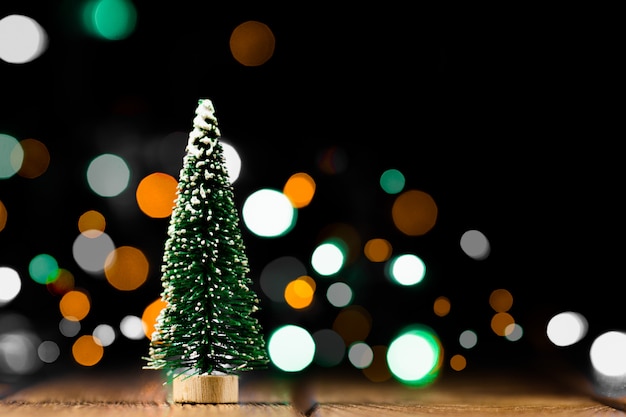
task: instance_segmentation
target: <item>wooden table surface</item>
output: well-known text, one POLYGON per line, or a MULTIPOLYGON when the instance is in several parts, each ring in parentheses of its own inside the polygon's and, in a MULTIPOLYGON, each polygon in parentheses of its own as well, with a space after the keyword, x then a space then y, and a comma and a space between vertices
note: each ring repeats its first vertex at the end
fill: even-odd
POLYGON ((526 373, 501 371, 462 372, 442 375, 433 383, 425 387, 407 387, 392 379, 382 382, 372 382, 359 373, 320 372, 312 375, 243 374, 239 381, 239 402, 235 404, 179 404, 170 402, 171 386, 163 384, 162 375, 157 371, 127 369, 109 372, 89 370, 48 377, 23 386, 19 384, 0 384, 0 417, 91 416, 149 417, 182 416, 422 416, 626 416, 623 398, 612 400, 596 396, 583 381, 572 379, 570 384, 531 372, 526 373))

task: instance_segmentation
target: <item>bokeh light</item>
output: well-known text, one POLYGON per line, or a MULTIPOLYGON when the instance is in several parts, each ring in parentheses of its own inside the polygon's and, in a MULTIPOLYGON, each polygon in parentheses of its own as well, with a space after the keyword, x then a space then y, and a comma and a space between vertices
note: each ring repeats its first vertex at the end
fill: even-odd
POLYGON ((22 284, 21 279, 18 272, 14 269, 10 267, 2 266, 4 267, 0 267, 0 307, 4 306, 14 300, 20 292, 22 284))
POLYGON ((315 282, 309 277, 301 277, 288 283, 285 289, 284 298, 288 305, 295 309, 302 309, 308 307, 312 303, 315 291, 315 282))
POLYGON ((149 271, 149 263, 145 255, 140 249, 130 246, 120 246, 109 253, 105 261, 104 272, 107 281, 115 288, 122 291, 132 291, 144 284, 147 279, 149 271))
POLYGON ((369 367, 373 361, 374 355, 373 351, 367 343, 363 342, 355 342, 350 345, 348 349, 348 358, 351 364, 356 368, 361 369, 369 367))
POLYGON ((295 208, 302 208, 308 206, 312 200, 315 194, 316 184, 313 178, 309 174, 302 172, 298 172, 289 177, 283 188, 283 192, 289 199, 295 208))
POLYGON ((74 289, 75 282, 74 275, 68 270, 64 268, 59 268, 57 277, 54 281, 47 283, 47 287, 51 294, 56 295, 62 295, 71 290, 74 289))
POLYGON ((15 175, 19 170, 21 168, 24 156, 24 152, 18 140, 11 135, 0 133, 0 179, 6 179, 15 175))
POLYGON ((504 336, 508 335, 508 332, 513 330, 513 327, 509 327, 514 324, 515 324, 515 320, 511 314, 504 312, 498 312, 492 316, 491 323, 491 328, 495 334, 500 336, 504 336))
POLYGON ((405 178, 403 174, 399 170, 395 169, 387 169, 381 174, 379 182, 381 187, 386 193, 391 194, 397 194, 403 190, 405 185, 405 178))
POLYGON ((47 284, 54 281, 58 277, 59 271, 58 261, 53 256, 44 253, 45 254, 39 254, 32 258, 29 264, 29 273, 32 280, 40 284, 47 284))
POLYGON ((0 46, 0 59, 8 63, 17 64, 22 64, 30 62, 39 57, 46 49, 48 45, 48 37, 47 33, 37 21, 30 17, 19 14, 11 14, 0 19, 0 46))
POLYGON ((272 364, 281 370, 287 372, 300 372, 312 363, 315 353, 315 341, 309 332, 302 327, 289 324, 277 328, 269 335, 268 342, 268 353, 272 364))
POLYGON ((313 339, 316 347, 315 349, 314 360, 316 364, 325 367, 332 367, 338 365, 343 359, 345 355, 346 346, 342 337, 338 333, 331 329, 320 329, 312 334, 313 339))
POLYGON ((136 190, 136 200, 141 211, 151 218, 165 218, 171 215, 177 195, 177 189, 178 183, 176 179, 168 174, 157 172, 144 177, 140 182, 136 190))
POLYGON ((122 193, 127 188, 130 178, 130 170, 128 165, 124 159, 116 155, 107 153, 98 156, 91 160, 86 171, 88 184, 92 191, 103 197, 114 197, 122 193))
POLYGON ((115 329, 111 326, 107 324, 98 324, 94 329, 92 333, 94 337, 96 342, 104 347, 110 346, 114 342, 116 338, 116 334, 115 329))
POLYGON ((135 29, 137 18, 137 14, 134 4, 129 0, 88 0, 83 7, 82 15, 84 28, 88 34, 101 39, 116 41, 125 39, 131 35, 135 29))
POLYGON ((344 149, 336 145, 333 145, 318 153, 316 161, 319 168, 324 174, 333 175, 340 174, 346 171, 348 166, 348 158, 344 149))
POLYGON ((229 181, 232 184, 236 182, 239 177, 241 173, 242 163, 239 153, 236 148, 227 141, 222 138, 221 142, 225 163, 225 167, 228 173, 229 181))
POLYGON ((462 347, 466 349, 470 349, 476 346, 478 339, 476 332, 472 330, 468 329, 469 330, 465 330, 460 334, 459 339, 459 343, 462 347))
POLYGON ((401 254, 391 259, 388 265, 387 273, 393 282, 405 286, 411 286, 420 283, 424 278, 426 274, 426 267, 424 261, 419 257, 413 254, 401 254))
POLYGON ((287 285, 293 280, 299 277, 307 275, 307 270, 304 264, 298 258, 291 256, 282 256, 267 263, 261 272, 259 280, 261 288, 265 295, 273 301, 281 303, 285 302, 284 297, 284 292, 287 285))
POLYGON ((431 230, 436 223, 438 214, 438 208, 434 200, 428 193, 418 190, 408 190, 398 195, 393 203, 392 210, 392 220, 397 229, 408 236, 420 236, 425 234, 431 230))
POLYGON ((465 357, 460 354, 456 354, 451 357, 449 362, 451 369, 455 370, 456 371, 461 371, 465 369, 467 365, 467 361, 465 357))
POLYGON ((513 342, 517 341, 521 339, 524 333, 523 328, 520 324, 516 323, 510 323, 505 329, 505 336, 503 337, 509 341, 513 342))
POLYGON ((69 291, 63 295, 59 303, 59 310, 64 318, 73 321, 79 321, 84 319, 88 314, 91 308, 91 303, 90 298, 84 291, 76 289, 69 291))
POLYGON ((69 338, 76 336, 80 331, 82 327, 81 322, 74 320, 70 320, 64 317, 59 321, 59 330, 62 335, 69 338))
POLYGON ((421 326, 409 328, 403 331, 391 341, 387 353, 387 360, 389 368, 394 377, 403 383, 410 385, 423 385, 432 382, 437 376, 443 354, 443 351, 437 335, 430 329, 421 326))
POLYGON ((239 63, 245 66, 258 66, 263 64, 273 56, 275 45, 275 37, 271 30, 266 24, 256 21, 251 20, 240 24, 232 31, 229 43, 231 54, 239 63))
POLYGON ((8 213, 6 207, 2 201, 0 199, 0 231, 1 231, 5 228, 7 221, 8 217, 8 213))
POLYGON ((348 305, 352 302, 353 296, 353 292, 349 285, 343 282, 333 282, 327 289, 326 297, 331 304, 336 307, 344 307, 348 305))
POLYGON ((489 256, 491 248, 488 240, 484 234, 477 230, 468 230, 461 235, 460 244, 461 248, 466 255, 477 260, 484 260, 489 256))
POLYGON ((626 352, 626 332, 618 331, 613 330, 604 333, 595 338, 591 345, 589 352, 591 363, 595 371, 603 375, 610 377, 626 377, 626 355, 623 353, 626 352))
POLYGON ((59 358, 60 354, 60 349, 57 343, 50 340, 46 340, 41 342, 37 348, 37 353, 40 360, 45 363, 53 363, 59 358))
POLYGON ((25 139, 20 142, 20 144, 23 150, 23 160, 20 168, 17 173, 19 176, 30 179, 33 179, 38 177, 45 173, 48 168, 50 161, 50 154, 45 144, 38 140, 34 139, 25 139))
POLYGON ((345 259, 344 253, 341 247, 337 244, 336 239, 332 241, 327 241, 317 246, 314 250, 311 257, 311 266, 317 273, 323 276, 329 276, 338 273, 344 265, 345 259))
POLYGON ((88 367, 93 366, 100 362, 104 354, 104 347, 91 335, 82 335, 73 342, 72 349, 72 353, 74 360, 79 364, 88 367))
POLYGON ((373 357, 370 365, 362 370, 364 376, 372 382, 383 382, 389 380, 392 376, 388 366, 386 358, 388 349, 387 346, 381 345, 375 345, 371 347, 373 357))
POLYGON ((502 289, 497 289, 491 292, 489 299, 489 303, 492 308, 497 312, 505 312, 510 310, 513 304, 513 296, 508 290, 500 288, 502 289))
POLYGON ((346 307, 340 311, 333 322, 332 329, 340 335, 344 341, 345 345, 348 346, 355 342, 366 340, 371 330, 372 322, 371 314, 362 306, 358 305, 353 305, 346 307))
POLYGON ((367 241, 364 247, 364 254, 370 261, 375 262, 384 262, 388 260, 391 256, 392 252, 392 245, 388 240, 380 238, 374 238, 367 241))
POLYGON ((273 189, 259 189, 247 197, 242 208, 242 218, 244 223, 249 230, 257 236, 270 238, 283 236, 292 230, 295 224, 297 216, 297 212, 288 197, 281 192, 273 189))
POLYGON ((580 313, 572 311, 565 311, 552 316, 548 322, 546 329, 546 334, 551 343, 557 346, 569 346, 577 343, 587 335, 588 323, 585 317, 580 313))
POLYGON ((150 340, 155 330, 155 326, 159 315, 163 309, 167 304, 162 298, 158 298, 149 304, 144 310, 141 318, 145 336, 150 340))
POLYGON ((41 341, 39 337, 33 331, 20 329, 3 333, 0 333, 0 375, 4 374, 15 375, 28 375, 36 372, 42 364, 38 356, 37 349, 41 341))
POLYGON ((451 309, 451 304, 450 300, 446 297, 444 296, 440 296, 435 299, 433 306, 433 310, 436 315, 440 317, 444 317, 444 316, 448 315, 451 309))
POLYGON ((84 271, 94 275, 98 275, 103 273, 106 261, 109 254, 115 250, 115 246, 110 236, 106 233, 102 233, 95 237, 89 237, 82 233, 78 235, 73 244, 72 251, 74 260, 84 271))
POLYGON ((106 220, 104 216, 99 212, 95 210, 88 210, 82 214, 79 218, 78 223, 78 228, 81 233, 82 234, 89 238, 95 238, 101 235, 105 230, 106 224, 106 220))
POLYGON ((131 340, 140 340, 145 338, 145 333, 143 321, 140 317, 133 315, 127 315, 122 318, 119 328, 122 334, 127 338, 131 340))

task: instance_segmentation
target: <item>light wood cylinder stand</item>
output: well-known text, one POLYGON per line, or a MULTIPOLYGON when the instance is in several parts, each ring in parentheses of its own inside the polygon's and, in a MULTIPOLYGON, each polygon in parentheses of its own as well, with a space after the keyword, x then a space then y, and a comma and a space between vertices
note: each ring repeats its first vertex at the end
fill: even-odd
POLYGON ((234 375, 195 375, 189 376, 183 375, 173 379, 172 384, 172 397, 173 401, 181 403, 202 403, 206 404, 215 403, 238 403, 238 376, 234 375))

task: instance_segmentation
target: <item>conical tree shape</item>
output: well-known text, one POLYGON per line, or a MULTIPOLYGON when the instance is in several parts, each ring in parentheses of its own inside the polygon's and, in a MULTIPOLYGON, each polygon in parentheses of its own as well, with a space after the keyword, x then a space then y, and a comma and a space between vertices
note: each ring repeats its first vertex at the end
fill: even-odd
POLYGON ((164 249, 161 280, 163 287, 161 297, 166 303, 157 320, 150 344, 147 369, 165 369, 171 378, 181 374, 230 374, 265 367, 268 362, 261 326, 253 314, 259 309, 259 300, 251 287, 248 261, 240 228, 240 218, 234 202, 232 185, 227 172, 217 123, 212 102, 206 98, 199 101, 179 177, 176 201, 171 217, 164 249))

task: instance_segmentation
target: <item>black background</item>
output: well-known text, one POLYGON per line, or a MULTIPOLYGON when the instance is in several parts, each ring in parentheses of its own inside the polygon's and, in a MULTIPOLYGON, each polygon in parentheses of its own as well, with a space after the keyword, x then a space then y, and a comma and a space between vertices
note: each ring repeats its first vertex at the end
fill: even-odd
MULTIPOLYGON (((446 343, 453 346, 460 331, 470 326, 488 335, 489 293, 496 288, 508 288, 516 299, 512 313, 528 333, 518 344, 505 343, 494 335, 483 338, 472 359, 486 366, 541 353, 546 320, 555 311, 576 310, 588 317, 591 335, 624 327, 621 292, 624 224, 623 217, 623 43, 619 38, 615 11, 584 7, 534 7, 487 5, 429 7, 388 3, 382 5, 303 3, 289 5, 183 1, 160 3, 137 0, 138 24, 130 37, 120 41, 101 41, 79 34, 72 11, 77 2, 1 2, 0 16, 18 12, 37 19, 49 36, 48 50, 32 63, 17 65, 0 62, 0 131, 20 138, 34 137, 46 143, 53 159, 47 173, 34 181, 16 177, 0 182, 0 199, 11 208, 8 225, 0 234, 0 264, 13 266, 26 278, 26 263, 38 252, 56 253, 60 263, 72 268, 94 298, 114 299, 114 310, 92 311, 94 323, 104 318, 114 321, 127 313, 138 314, 160 291, 156 267, 146 285, 132 294, 122 294, 77 272, 70 254, 78 215, 95 208, 107 217, 107 230, 119 243, 140 246, 154 263, 159 263, 168 220, 148 219, 134 208, 123 211, 87 190, 84 173, 89 160, 103 152, 132 154, 134 182, 158 168, 150 142, 173 131, 189 132, 198 98, 210 98, 214 102, 222 135, 238 148, 243 160, 242 175, 234 185, 239 204, 258 187, 280 188, 291 174, 305 170, 317 180, 318 192, 312 205, 299 212, 298 225, 292 235, 271 242, 244 232, 255 278, 266 263, 285 254, 307 259, 321 229, 330 223, 347 222, 360 231, 362 240, 386 235, 397 251, 420 251, 429 261, 431 280, 419 288, 401 292, 382 278, 382 267, 357 263, 350 272, 366 277, 356 300, 370 309, 375 320, 370 343, 382 345, 402 322, 423 321, 435 328, 446 343), (403 171, 408 187, 429 192, 439 205, 438 223, 429 236, 408 239, 393 228, 388 213, 393 199, 377 190, 378 175, 390 166, 403 171), (267 23, 277 39, 273 58, 260 67, 244 67, 233 59, 227 44, 232 30, 247 19, 267 23), (462 255, 457 244, 461 233, 476 227, 489 238, 493 251, 488 259, 479 263, 462 255), (333 176, 321 172, 317 163, 320 153, 334 145, 345 151, 348 170, 333 176), (432 315, 432 299, 445 293, 463 313, 441 320, 432 315)), ((2 310, 17 310, 32 318, 40 329, 57 326, 57 299, 28 282, 17 300, 2 310)), ((262 321, 268 330, 288 320, 315 329, 330 326, 336 311, 317 304, 307 312, 285 314, 284 309, 263 298, 262 321)), ((146 343, 119 342, 105 360, 133 359, 145 354, 146 343)))

